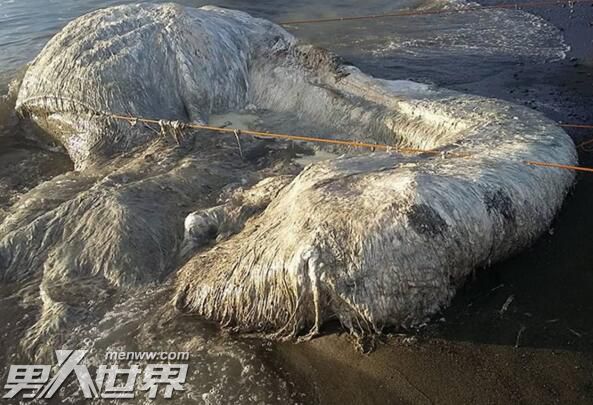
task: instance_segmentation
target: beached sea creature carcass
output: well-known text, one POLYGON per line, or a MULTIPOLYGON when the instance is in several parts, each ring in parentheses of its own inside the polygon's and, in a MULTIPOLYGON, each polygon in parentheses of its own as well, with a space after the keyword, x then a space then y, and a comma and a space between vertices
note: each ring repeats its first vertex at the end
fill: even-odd
POLYGON ((279 26, 239 11, 210 7, 141 4, 106 8, 77 19, 51 40, 27 70, 15 106, 63 146, 79 170, 39 186, 14 207, 0 228, 0 273, 5 280, 22 280, 40 275, 44 314, 30 338, 38 341, 48 327, 60 328, 55 318, 77 320, 81 311, 71 311, 77 302, 68 292, 78 280, 99 279, 108 288, 130 287, 176 275, 176 307, 245 331, 262 331, 281 338, 315 334, 326 320, 337 319, 353 334, 379 333, 384 325, 410 325, 421 321, 447 304, 468 272, 505 258, 530 244, 549 227, 575 177, 570 171, 524 165, 524 160, 576 163, 573 141, 556 125, 539 113, 516 105, 408 81, 388 81, 371 77, 326 51, 300 42, 279 26), (210 133, 186 134, 179 145, 163 140, 154 128, 115 119, 113 114, 207 123, 211 114, 244 109, 248 104, 262 110, 293 113, 314 126, 335 128, 357 139, 394 145, 392 152, 350 154, 308 166, 300 173, 277 169, 272 158, 257 164, 241 161, 228 145, 210 133), (432 153, 402 154, 398 147, 420 148, 432 153), (223 186, 242 179, 245 184, 226 194, 223 186), (184 264, 177 260, 181 252, 195 254, 184 264), (216 196, 228 195, 217 204, 216 196))

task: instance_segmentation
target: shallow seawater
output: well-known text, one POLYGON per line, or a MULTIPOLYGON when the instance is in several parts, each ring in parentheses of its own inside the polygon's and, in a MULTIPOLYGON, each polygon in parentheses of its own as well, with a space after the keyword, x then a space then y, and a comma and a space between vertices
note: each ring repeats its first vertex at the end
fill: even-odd
MULTIPOLYGON (((319 25, 287 26, 296 36, 333 50, 361 68, 377 76, 393 79, 412 79, 440 84, 475 81, 503 72, 511 66, 528 61, 544 62, 562 59, 567 49, 558 30, 538 17, 516 10, 471 12, 441 16, 423 16, 319 25), (489 63, 481 63, 488 57, 489 63)), ((91 327, 72 330, 64 346, 90 350, 89 361, 101 365, 105 351, 187 351, 191 354, 190 367, 183 403, 309 403, 313 399, 309 391, 291 380, 291 376, 267 360, 272 343, 256 338, 240 338, 222 334, 216 326, 192 317, 169 317, 155 310, 165 305, 171 293, 167 286, 130 292, 127 296, 117 297, 118 303, 91 327)), ((112 0, 0 0, 0 93, 6 92, 10 81, 42 48, 57 31, 75 17, 99 8, 133 2, 112 0)), ((62 153, 47 150, 32 140, 36 135, 34 130, 20 124, 12 112, 13 98, 0 99, 0 219, 21 194, 42 181, 73 168, 70 162, 62 153)), ((402 9, 460 7, 460 2, 410 0, 370 0, 363 2, 352 0, 332 0, 321 3, 312 0, 220 1, 185 1, 178 3, 194 6, 213 4, 245 10, 255 15, 280 22, 301 19, 383 13, 402 9)), ((273 116, 258 112, 211 117, 213 125, 320 135, 295 117, 273 116)), ((24 287, 19 286, 17 291, 4 287, 0 291, 0 298, 5 305, 13 303, 24 287)), ((335 156, 324 151, 298 159, 302 165, 335 156)), ((20 317, 6 321, 27 324, 28 308, 19 308, 20 317)), ((317 128, 326 134, 331 128, 317 128)), ((72 383, 66 390, 76 390, 72 383)), ((70 396, 72 403, 80 396, 70 396)))
POLYGON ((295 160, 296 163, 304 167, 311 164, 327 160, 334 159, 340 156, 339 154, 327 152, 322 150, 313 152, 313 154, 309 154, 297 155, 297 158, 295 160))
MULTIPOLYGON (((442 73, 454 68, 471 68, 471 74, 488 74, 488 68, 476 66, 486 56, 513 63, 523 58, 537 58, 552 59, 561 57, 566 49, 559 31, 540 18, 517 10, 489 10, 456 14, 399 17, 366 21, 314 25, 286 26, 290 31, 307 40, 334 49, 345 57, 365 62, 365 66, 374 65, 376 72, 404 73, 407 68, 413 72, 442 73), (455 54, 455 62, 450 58, 455 54)), ((71 20, 90 11, 109 6, 137 2, 117 0, 0 0, 0 88, 11 74, 33 58, 50 38, 71 20)), ((460 7, 465 2, 438 0, 370 0, 363 2, 352 0, 332 0, 321 3, 313 0, 268 0, 255 2, 242 0, 180 0, 176 2, 195 7, 210 4, 243 10, 256 16, 282 22, 304 19, 375 14, 412 9, 432 9, 460 7)))
POLYGON ((261 120, 258 115, 251 113, 232 112, 232 113, 223 114, 210 116, 208 124, 212 126, 221 127, 229 127, 235 129, 251 129, 256 127, 259 123, 261 127, 261 120))

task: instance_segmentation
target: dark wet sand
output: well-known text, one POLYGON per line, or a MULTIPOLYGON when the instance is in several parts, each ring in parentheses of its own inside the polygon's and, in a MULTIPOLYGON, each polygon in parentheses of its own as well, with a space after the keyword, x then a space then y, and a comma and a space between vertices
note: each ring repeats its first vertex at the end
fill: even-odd
MULTIPOLYGON (((544 236, 530 250, 491 268, 478 271, 459 293, 449 308, 436 316, 427 326, 403 336, 392 335, 379 344, 374 352, 367 355, 358 352, 349 336, 333 334, 302 344, 277 344, 270 361, 301 382, 301 388, 311 392, 312 399, 324 404, 345 403, 441 403, 446 404, 477 403, 593 403, 593 235, 593 175, 578 176, 578 182, 549 234, 544 236), (509 299, 506 311, 500 311, 509 299)), ((538 109, 557 121, 593 124, 593 6, 575 6, 574 14, 567 8, 533 11, 564 30, 566 40, 573 48, 564 62, 530 65, 519 64, 509 72, 476 82, 448 85, 463 91, 501 98, 538 109)), ((593 138, 593 130, 566 129, 576 143, 593 138)), ((593 153, 580 151, 581 165, 593 167, 593 153)))

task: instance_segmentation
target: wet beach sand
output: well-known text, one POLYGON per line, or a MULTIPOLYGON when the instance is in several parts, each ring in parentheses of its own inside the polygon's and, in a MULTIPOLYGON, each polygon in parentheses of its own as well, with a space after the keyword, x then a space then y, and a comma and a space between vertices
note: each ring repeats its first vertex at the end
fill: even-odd
MULTIPOLYGON (((549 233, 540 239, 532 248, 505 262, 476 272, 457 295, 450 307, 417 330, 391 334, 377 342, 376 350, 367 355, 357 350, 350 337, 335 333, 301 344, 288 343, 275 345, 270 361, 298 379, 319 403, 542 403, 593 403, 593 238, 590 233, 593 228, 593 175, 580 174, 574 189, 549 233)), ((571 11, 567 8, 532 11, 563 30, 565 39, 572 49, 564 61, 532 65, 519 64, 502 75, 467 83, 437 83, 466 92, 501 98, 538 109, 559 122, 593 123, 593 8, 587 5, 571 11)), ((566 129, 577 143, 593 138, 593 130, 566 129)), ((593 153, 580 150, 580 165, 593 167, 593 153)))

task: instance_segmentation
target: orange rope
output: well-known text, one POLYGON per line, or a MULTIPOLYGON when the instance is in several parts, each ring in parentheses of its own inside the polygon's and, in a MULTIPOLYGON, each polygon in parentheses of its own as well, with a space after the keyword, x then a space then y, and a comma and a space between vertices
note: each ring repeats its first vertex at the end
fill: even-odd
POLYGON ((585 124, 564 124, 560 123, 557 125, 561 126, 559 127, 572 128, 591 129, 593 129, 593 125, 585 124))
POLYGON ((406 11, 391 13, 368 15, 360 16, 323 18, 303 20, 297 20, 281 22, 280 25, 297 25, 347 21, 365 20, 396 17, 429 15, 450 14, 479 11, 493 9, 518 9, 524 7, 534 8, 564 5, 572 5, 582 3, 592 3, 593 0, 576 0, 564 2, 556 1, 545 1, 539 1, 520 3, 508 3, 486 6, 478 6, 449 10, 428 10, 406 11))
MULTIPOLYGON (((185 128, 201 129, 224 133, 231 133, 237 135, 249 135, 269 138, 320 143, 331 144, 345 146, 369 148, 373 150, 377 149, 407 153, 426 153, 436 155, 442 155, 441 151, 419 149, 415 148, 397 148, 389 145, 381 144, 373 144, 349 140, 333 139, 304 136, 247 130, 241 130, 230 128, 224 128, 206 125, 191 123, 184 123, 181 125, 185 128)), ((567 165, 549 162, 527 161, 522 162, 529 165, 570 170, 593 173, 593 168, 567 165)), ((161 125, 164 122, 172 123, 169 121, 163 121, 152 119, 113 114, 109 114, 110 118, 127 121, 131 124, 138 122, 149 124, 161 125)), ((470 154, 455 154, 445 153, 449 157, 466 157, 470 154)))
POLYGON ((593 168, 577 166, 567 165, 555 163, 546 162, 530 161, 524 161, 525 164, 544 167, 564 169, 577 171, 593 173, 593 168))
MULTIPOLYGON (((426 153, 436 155, 443 154, 439 151, 419 149, 415 148, 399 148, 384 144, 373 144, 349 140, 333 139, 295 135, 248 130, 216 127, 212 126, 190 123, 182 125, 189 128, 209 130, 224 133, 228 133, 242 135, 249 135, 267 138, 271 138, 288 140, 332 144, 344 146, 359 147, 371 149, 378 149, 388 151, 395 151, 405 153, 426 153)), ((121 120, 127 121, 131 123, 138 122, 160 125, 161 122, 158 120, 111 114, 110 117, 121 120)), ((447 156, 454 156, 452 155, 447 153, 447 156)))

